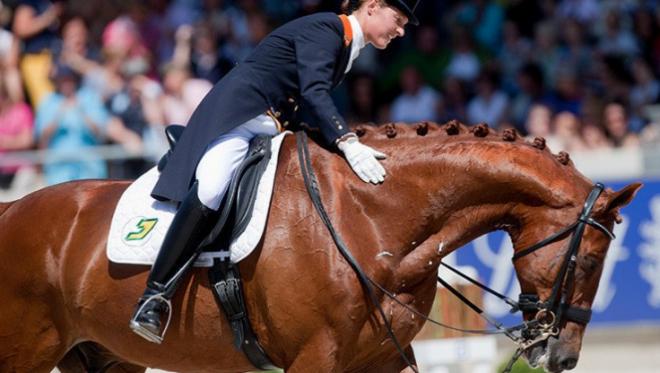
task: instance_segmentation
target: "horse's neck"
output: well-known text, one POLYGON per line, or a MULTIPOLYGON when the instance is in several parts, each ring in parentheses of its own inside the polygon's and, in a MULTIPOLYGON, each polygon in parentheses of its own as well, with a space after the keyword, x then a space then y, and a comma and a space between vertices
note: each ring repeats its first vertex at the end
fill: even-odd
POLYGON ((573 170, 557 163, 552 156, 525 145, 491 141, 476 141, 433 143, 431 139, 411 139, 373 142, 374 147, 390 155, 385 167, 389 173, 384 183, 377 187, 353 187, 352 191, 356 209, 363 210, 367 207, 371 224, 380 240, 379 247, 397 248, 395 255, 401 259, 397 272, 400 276, 409 277, 422 276, 435 270, 441 258, 481 235, 499 229, 512 230, 529 211, 524 208, 528 205, 558 207, 570 199, 555 188, 572 182, 573 170))

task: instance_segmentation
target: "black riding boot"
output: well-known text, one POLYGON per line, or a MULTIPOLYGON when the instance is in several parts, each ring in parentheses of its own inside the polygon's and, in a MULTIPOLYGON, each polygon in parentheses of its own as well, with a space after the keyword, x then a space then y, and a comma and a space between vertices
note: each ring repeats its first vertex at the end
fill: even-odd
POLYGON ((161 331, 161 313, 165 311, 170 312, 170 298, 174 292, 178 283, 168 284, 182 267, 196 252, 201 242, 209 233, 217 219, 217 212, 207 207, 199 201, 197 194, 197 184, 195 184, 181 204, 169 228, 147 281, 147 286, 144 293, 140 299, 136 310, 129 326, 135 333, 152 342, 161 343, 165 330, 161 331))

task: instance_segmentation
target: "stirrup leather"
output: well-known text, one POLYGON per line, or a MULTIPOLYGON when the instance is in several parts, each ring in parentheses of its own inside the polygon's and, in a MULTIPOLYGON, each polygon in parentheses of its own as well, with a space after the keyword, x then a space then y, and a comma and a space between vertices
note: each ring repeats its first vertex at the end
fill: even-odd
POLYGON ((172 305, 170 300, 165 297, 165 293, 161 292, 148 297, 142 304, 135 313, 129 324, 134 333, 151 342, 161 344, 170 324, 172 311, 172 305), (137 317, 142 314, 145 308, 150 302, 160 302, 165 305, 165 312, 167 312, 167 321, 159 336, 141 325, 137 320, 137 317))

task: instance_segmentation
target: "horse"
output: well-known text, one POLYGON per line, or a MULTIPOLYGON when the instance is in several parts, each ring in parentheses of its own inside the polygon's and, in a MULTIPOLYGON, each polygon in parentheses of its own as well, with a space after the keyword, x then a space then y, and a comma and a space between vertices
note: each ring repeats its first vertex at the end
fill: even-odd
MULTIPOLYGON (((577 219, 594 184, 576 170, 567 154, 553 155, 540 137, 531 142, 509 129, 499 133, 482 124, 472 127, 453 121, 443 124, 424 122, 413 125, 391 124, 379 127, 360 126, 355 129, 363 142, 389 155, 383 163, 388 173, 385 182, 374 187, 357 179, 341 156, 310 141, 309 152, 323 202, 336 229, 364 271, 374 281, 397 296, 395 301, 374 290, 406 358, 398 353, 375 306, 370 303, 355 273, 338 251, 306 192, 293 136, 286 137, 280 155, 272 201, 263 238, 254 252, 240 263, 249 318, 258 340, 273 363, 288 372, 409 372, 406 360, 415 362, 411 342, 425 321, 405 307, 428 316, 436 290, 436 277, 441 258, 489 231, 504 230, 510 235, 516 253, 558 231, 577 219)), ((105 246, 115 204, 131 181, 87 180, 50 186, 15 201, 0 205, 0 262, 5 263, 0 274, 0 372, 48 372, 57 366, 63 373, 84 371, 141 372, 147 367, 190 372, 235 372, 255 369, 232 343, 231 329, 217 307, 204 269, 192 269, 173 299, 172 322, 162 345, 150 343, 131 332, 127 325, 148 274, 148 266, 115 264, 106 259, 105 246)), ((594 298, 610 238, 589 224, 585 229, 568 298, 569 305, 589 308, 594 298)), ((571 234, 564 234, 543 248, 512 263, 523 291, 548 299, 571 234)), ((525 352, 525 358, 534 365, 543 360, 548 371, 555 373, 576 366, 586 325, 563 319, 554 337, 525 352)), ((634 183, 617 192, 607 189, 594 200, 592 218, 608 230, 620 219, 619 210, 633 199, 641 184, 634 183)))

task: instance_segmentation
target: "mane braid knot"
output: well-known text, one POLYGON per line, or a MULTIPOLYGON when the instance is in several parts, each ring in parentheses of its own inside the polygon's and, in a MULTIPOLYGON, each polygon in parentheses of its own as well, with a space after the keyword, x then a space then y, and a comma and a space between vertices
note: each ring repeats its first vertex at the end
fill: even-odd
POLYGON ((445 130, 447 134, 451 136, 456 135, 458 135, 460 131, 460 127, 459 122, 455 120, 451 120, 445 124, 445 130))
POLYGON ((486 137, 489 133, 489 128, 488 124, 484 123, 479 123, 479 124, 472 128, 471 132, 477 137, 486 137))
POLYGON ((513 142, 517 139, 518 135, 515 129, 508 128, 510 129, 505 129, 502 134, 502 139, 505 141, 509 142, 513 142))
POLYGON ((391 139, 391 138, 395 138, 397 135, 397 131, 395 123, 390 123, 385 126, 385 132, 387 137, 391 139))
POLYGON ((546 140, 542 137, 536 137, 533 141, 532 146, 533 146, 538 149, 543 150, 546 148, 546 140))
POLYGON ((415 126, 416 132, 418 136, 424 136, 428 133, 429 127, 429 122, 427 121, 423 121, 425 122, 420 123, 415 126))
POLYGON ((568 153, 564 151, 562 151, 558 153, 560 154, 555 155, 555 158, 563 165, 568 165, 570 161, 570 157, 568 153))

